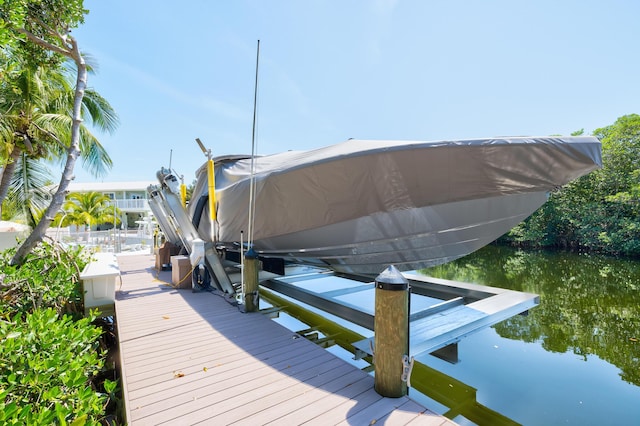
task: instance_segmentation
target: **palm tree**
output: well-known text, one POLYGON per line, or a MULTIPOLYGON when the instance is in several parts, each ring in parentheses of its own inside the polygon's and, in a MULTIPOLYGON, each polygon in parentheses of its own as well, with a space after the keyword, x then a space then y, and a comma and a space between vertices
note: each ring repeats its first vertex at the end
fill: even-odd
MULTIPOLYGON (((21 157, 32 159, 64 160, 70 143, 72 118, 70 112, 73 107, 74 95, 74 83, 69 67, 58 68, 30 67, 9 55, 0 56, 6 71, 0 89, 0 140, 4 155, 0 155, 0 161, 4 159, 4 167, 0 169, 0 209, 13 184, 28 185, 28 182, 19 182, 24 175, 15 173, 21 157)), ((94 127, 111 132, 116 128, 118 121, 116 113, 106 100, 93 90, 87 89, 82 102, 82 117, 87 118, 94 127)), ((85 125, 80 126, 80 151, 84 166, 95 176, 104 175, 111 166, 111 159, 97 139, 85 125)))
POLYGON ((110 222, 117 226, 120 222, 120 210, 114 207, 110 198, 102 193, 94 192, 88 192, 84 193, 70 193, 63 207, 66 214, 64 221, 60 226, 65 226, 69 224, 73 224, 79 226, 84 226, 89 230, 91 226, 103 223, 110 222))
POLYGON ((2 114, 1 120, 3 130, 2 137, 4 156, 4 166, 0 173, 0 207, 9 192, 14 172, 23 153, 27 153, 35 158, 46 156, 47 145, 56 142, 51 136, 56 133, 45 132, 34 121, 50 110, 51 99, 65 84, 61 74, 56 72, 48 72, 24 66, 6 54, 2 59, 7 70, 2 86, 1 104, 2 114))
MULTIPOLYGON (((51 185, 50 173, 41 161, 28 157, 24 151, 17 161, 9 192, 5 200, 5 207, 14 206, 14 210, 12 220, 17 219, 33 228, 35 227, 49 203, 50 199, 50 193, 48 189, 51 185)), ((5 211, 3 208, 3 215, 5 211)))
MULTIPOLYGON (((71 30, 84 22, 84 17, 88 11, 84 8, 82 0, 66 0, 62 1, 0 2, 0 16, 3 21, 0 27, 0 38, 4 49, 16 49, 29 63, 59 70, 62 60, 72 61, 76 76, 73 92, 73 101, 66 117, 61 117, 60 123, 64 121, 69 124, 64 134, 51 134, 65 149, 64 165, 59 183, 41 219, 31 233, 17 250, 9 263, 18 266, 22 265, 26 257, 43 238, 56 213, 63 205, 69 184, 73 177, 73 171, 78 157, 82 155, 83 136, 82 125, 86 118, 84 98, 87 88, 87 78, 89 67, 71 30), (60 136, 66 136, 66 145, 60 136)), ((5 125, 0 125, 0 132, 4 133, 5 125)), ((54 109, 54 113, 58 114, 60 110, 54 109)))

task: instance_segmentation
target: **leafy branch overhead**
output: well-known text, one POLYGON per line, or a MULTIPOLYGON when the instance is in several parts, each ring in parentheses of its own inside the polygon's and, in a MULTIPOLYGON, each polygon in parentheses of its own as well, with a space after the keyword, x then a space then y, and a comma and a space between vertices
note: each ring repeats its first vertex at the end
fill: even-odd
POLYGON ((33 64, 44 65, 51 65, 60 64, 61 57, 79 58, 79 52, 76 41, 71 35, 71 30, 84 22, 84 17, 88 12, 83 5, 83 0, 1 0, 0 5, 0 40, 3 45, 18 46, 23 52, 25 57, 30 59, 33 64))

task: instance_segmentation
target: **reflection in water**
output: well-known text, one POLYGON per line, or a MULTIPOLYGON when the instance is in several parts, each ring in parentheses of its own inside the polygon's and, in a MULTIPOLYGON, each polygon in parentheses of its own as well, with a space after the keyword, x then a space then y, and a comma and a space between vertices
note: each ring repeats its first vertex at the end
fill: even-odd
POLYGON ((505 338, 539 343, 548 352, 563 353, 570 351, 586 360, 588 355, 595 355, 620 369, 620 379, 640 387, 640 262, 614 259, 598 256, 561 253, 529 252, 498 246, 488 246, 482 250, 455 262, 424 270, 427 275, 453 280, 471 282, 539 294, 542 302, 526 316, 517 316, 493 326, 498 334, 505 338))
MULTIPOLYGON (((411 378, 413 399, 463 425, 507 425, 517 423, 535 425, 577 424, 582 425, 639 424, 640 410, 639 358, 640 354, 640 314, 640 262, 622 261, 594 256, 524 252, 504 247, 489 246, 477 253, 446 265, 425 270, 428 275, 541 294, 541 303, 526 317, 517 316, 464 338, 460 343, 461 363, 451 364, 426 354, 417 357, 411 378)), ((279 320, 294 331, 310 327, 328 337, 345 349, 343 358, 355 363, 365 363, 352 360, 353 343, 365 337, 361 328, 338 318, 291 301, 261 289, 262 300, 281 307, 293 317, 282 315, 279 320), (287 325, 295 317, 295 324, 287 325)))

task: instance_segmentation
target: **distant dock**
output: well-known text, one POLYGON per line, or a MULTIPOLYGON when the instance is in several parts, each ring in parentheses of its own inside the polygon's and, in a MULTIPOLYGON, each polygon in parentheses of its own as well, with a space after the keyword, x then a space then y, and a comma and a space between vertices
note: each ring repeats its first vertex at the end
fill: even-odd
POLYGON ((374 377, 257 312, 244 314, 217 295, 173 289, 169 285, 171 272, 156 272, 152 254, 118 257, 122 278, 115 305, 118 331, 126 421, 131 425, 173 424, 178 425, 203 424, 284 424, 288 426, 300 424, 399 425, 456 425, 452 421, 431 411, 407 397, 385 398, 374 392, 374 377))

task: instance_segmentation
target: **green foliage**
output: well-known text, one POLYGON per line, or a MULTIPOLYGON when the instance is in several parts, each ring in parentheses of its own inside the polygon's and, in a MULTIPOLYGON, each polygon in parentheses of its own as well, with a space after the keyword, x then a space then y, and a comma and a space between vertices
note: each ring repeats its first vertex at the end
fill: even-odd
POLYGON ((594 135, 602 141, 602 149, 603 167, 565 186, 552 194, 548 202, 528 219, 502 238, 503 242, 526 247, 550 247, 597 252, 611 255, 640 256, 640 115, 632 114, 621 117, 612 125, 595 130, 594 135))
POLYGON ((528 316, 515 316, 493 326, 502 337, 530 342, 539 342, 546 351, 561 353, 571 352, 585 359, 592 354, 618 367, 621 379, 640 387, 640 268, 637 261, 585 254, 577 254, 562 252, 542 252, 518 250, 509 247, 490 245, 477 252, 450 263, 423 270, 427 275, 442 278, 476 283, 539 294, 541 299, 540 305, 530 311, 528 316))
MULTIPOLYGON (((77 157, 81 154, 92 172, 99 173, 110 165, 110 159, 90 131, 79 124, 88 116, 98 128, 114 129, 118 119, 106 101, 94 92, 86 89, 87 68, 77 44, 69 32, 84 21, 83 0, 0 0, 0 154, 0 207, 7 196, 14 170, 20 158, 27 159, 66 159, 62 180, 45 214, 32 233, 18 250, 8 250, 0 256, 0 382, 0 424, 52 424, 71 425, 100 424, 109 397, 113 398, 117 388, 114 382, 107 380, 102 383, 105 394, 96 391, 91 382, 102 368, 104 355, 98 352, 98 340, 103 330, 92 325, 90 318, 74 321, 62 312, 76 312, 82 300, 79 284, 79 275, 86 262, 77 251, 70 253, 45 243, 38 245, 52 217, 60 207, 77 157), (65 77, 69 60, 73 61, 77 78, 65 77)), ((21 203, 14 197, 8 202, 15 211, 21 203)), ((32 199, 34 192, 25 185, 24 196, 32 199)), ((40 208, 28 213, 34 219, 40 208)))
POLYGON ((64 209, 67 213, 65 223, 69 223, 77 225, 96 225, 102 223, 109 222, 117 224, 120 222, 120 210, 113 207, 111 199, 102 193, 94 192, 88 192, 84 193, 72 193, 67 196, 67 200, 64 205, 64 209))
POLYGON ((59 246, 43 243, 28 255, 26 261, 20 268, 8 264, 15 249, 6 250, 0 257, 0 384, 0 424, 70 424, 75 425, 102 424, 106 406, 117 407, 119 399, 117 381, 108 380, 109 371, 105 371, 104 360, 111 328, 95 326, 101 322, 80 316, 82 297, 79 284, 79 275, 89 259, 80 249, 66 250, 59 246))
MULTIPOLYGON (((1 0, 0 5, 0 39, 5 43, 6 49, 26 63, 28 69, 45 68, 51 70, 59 70, 61 64, 68 60, 72 61, 75 67, 76 77, 71 106, 66 115, 57 115, 61 120, 53 120, 61 125, 65 120, 70 123, 68 143, 64 143, 59 133, 51 135, 59 143, 51 146, 53 148, 64 146, 66 152, 61 180, 52 198, 41 219, 31 233, 17 250, 11 261, 12 265, 25 263, 26 256, 42 239, 55 214, 61 207, 78 157, 87 151, 91 162, 102 153, 97 144, 92 143, 88 149, 81 149, 85 136, 92 139, 90 133, 81 129, 83 105, 83 99, 85 95, 88 68, 77 42, 71 34, 71 29, 83 23, 85 14, 89 11, 83 7, 83 0, 1 0)), ((7 168, 5 165, 0 183, 0 209, 8 186, 6 182, 7 168)), ((105 102, 99 102, 86 106, 85 110, 92 114, 105 102)), ((14 143, 10 159, 16 159, 20 150, 14 143)), ((0 122, 0 132, 5 137, 7 126, 0 122)), ((105 122, 93 122, 99 126, 105 122)), ((58 114, 60 109, 54 109, 58 114)), ((49 152, 56 152, 52 148, 49 152)))
POLYGON ((83 0, 1 0, 0 5, 0 44, 4 46, 10 46, 21 50, 21 56, 29 60, 31 64, 54 66, 60 63, 62 57, 50 47, 67 50, 65 35, 84 22, 84 17, 88 12, 83 5, 83 0), (24 43, 27 39, 27 32, 40 39, 49 46, 32 43, 24 43))
POLYGON ((47 188, 51 183, 49 171, 44 163, 29 157, 23 152, 17 162, 15 171, 11 180, 10 187, 4 203, 20 207, 17 217, 33 228, 40 219, 49 202, 49 198, 50 194, 47 188))
POLYGON ((79 274, 89 260, 82 253, 80 248, 66 250, 57 244, 53 245, 43 242, 28 255, 25 263, 20 267, 9 264, 15 248, 2 253, 0 257, 0 268, 3 272, 0 276, 0 320, 7 320, 12 316, 18 313, 26 313, 38 309, 51 308, 60 313, 80 312, 82 305, 83 296, 80 289, 79 274))
POLYGON ((91 325, 91 319, 87 318, 75 322, 68 316, 59 317, 55 309, 36 309, 32 313, 15 315, 10 321, 0 320, 0 424, 31 424, 35 425, 56 424, 99 424, 107 397, 92 388, 90 380, 102 367, 103 362, 97 351, 97 342, 102 330, 91 325))
MULTIPOLYGON (((70 144, 72 120, 69 113, 73 107, 75 82, 68 62, 57 68, 33 67, 13 52, 0 56, 0 68, 9 69, 0 84, 0 109, 3 113, 0 117, 0 165, 7 165, 4 171, 0 170, 0 202, 4 201, 5 193, 20 200, 6 200, 22 206, 22 217, 34 226, 33 218, 45 209, 49 202, 43 198, 44 182, 51 179, 41 160, 46 159, 61 162, 66 159, 67 149, 70 144)), ((119 123, 117 115, 109 103, 95 91, 87 89, 82 100, 82 118, 98 129, 113 132, 119 123)), ((82 165, 95 176, 104 175, 112 165, 112 161, 102 145, 85 125, 80 125, 80 142, 82 165)))

